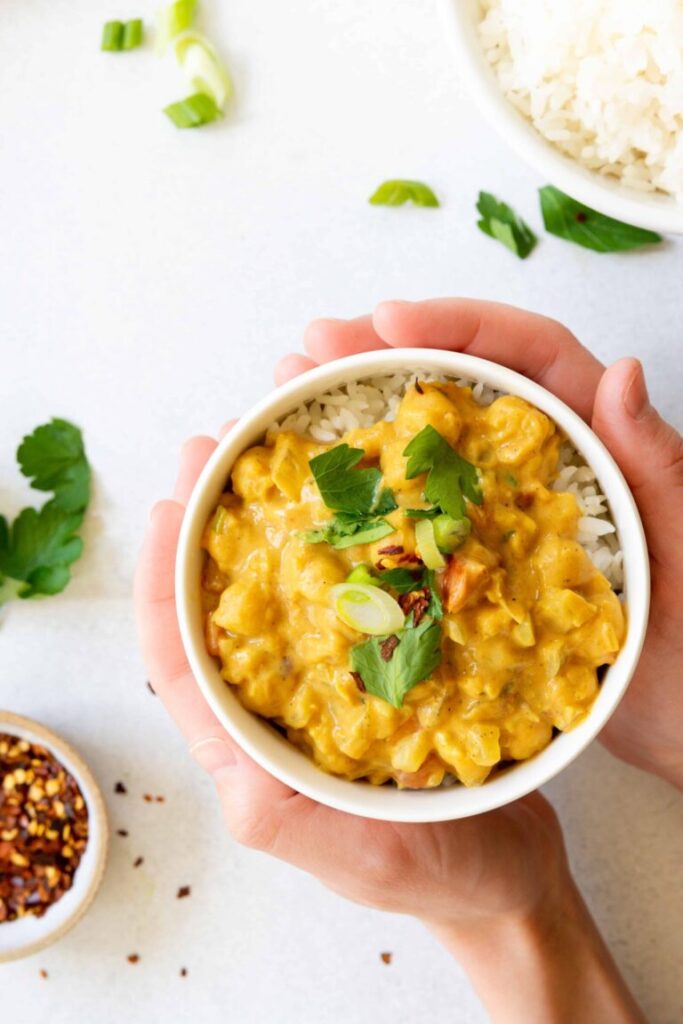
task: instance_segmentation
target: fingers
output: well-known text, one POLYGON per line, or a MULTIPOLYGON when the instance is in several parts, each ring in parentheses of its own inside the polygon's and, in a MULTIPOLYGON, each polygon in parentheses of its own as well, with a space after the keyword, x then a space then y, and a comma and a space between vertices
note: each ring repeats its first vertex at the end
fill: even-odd
POLYGON ((299 354, 291 353, 282 358, 276 365, 274 371, 274 376, 275 384, 278 386, 309 370, 314 368, 318 365, 313 359, 299 354))
POLYGON ((325 363, 345 356, 389 347, 380 337, 373 326, 372 317, 367 315, 349 320, 319 319, 310 323, 304 334, 304 346, 309 355, 319 363, 325 363))
POLYGON ((672 565, 683 544, 683 438, 672 426, 662 419, 650 403, 641 364, 637 359, 627 358, 618 361, 605 372, 597 390, 592 426, 610 450, 619 464, 632 490, 641 511, 651 553, 663 564, 672 565))
POLYGON ((463 352, 495 361, 521 373, 547 388, 572 407, 585 419, 590 420, 594 395, 604 368, 565 327, 551 319, 506 305, 467 299, 431 299, 423 302, 383 302, 377 308, 373 317, 375 332, 393 347, 434 347, 463 352))
POLYGON ((206 436, 195 436, 185 443, 182 449, 179 470, 174 490, 174 499, 184 505, 188 501, 197 480, 205 464, 217 446, 217 442, 213 438, 206 436))

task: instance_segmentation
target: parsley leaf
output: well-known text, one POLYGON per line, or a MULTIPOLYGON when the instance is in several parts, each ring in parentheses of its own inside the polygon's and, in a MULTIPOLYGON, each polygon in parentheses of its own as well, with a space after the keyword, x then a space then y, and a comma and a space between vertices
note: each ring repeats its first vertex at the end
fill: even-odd
POLYGON ((477 224, 482 232, 499 241, 509 249, 521 259, 527 258, 536 246, 537 238, 530 228, 511 207, 497 199, 494 195, 480 191, 476 210, 482 215, 477 224))
POLYGON ((392 179, 382 183, 368 201, 374 205, 400 206, 409 201, 420 207, 439 207, 439 202, 432 189, 422 182, 404 179, 392 179))
POLYGON ((343 513, 332 519, 330 523, 317 530, 308 531, 303 534, 304 539, 310 543, 317 543, 326 542, 338 549, 343 549, 355 545, 372 543, 395 532, 395 528, 386 520, 382 518, 346 518, 343 513))
POLYGON ((359 674, 368 692, 385 700, 397 708, 402 706, 404 697, 410 689, 430 676, 441 661, 441 632, 439 626, 429 618, 424 618, 419 626, 405 628, 395 635, 396 645, 384 646, 389 638, 375 637, 352 648, 350 653, 352 670, 359 674))
POLYGON ((378 468, 360 469, 355 468, 365 455, 364 450, 352 448, 344 443, 310 460, 309 465, 325 505, 337 513, 335 517, 321 528, 304 534, 304 539, 311 543, 326 542, 339 549, 359 544, 371 543, 394 532, 394 527, 382 517, 398 507, 391 489, 381 487, 382 474, 378 468))
POLYGON ((54 418, 51 422, 39 427, 29 436, 25 437, 17 452, 17 457, 22 473, 29 478, 34 489, 54 492, 53 504, 67 511, 79 511, 86 508, 90 495, 90 468, 85 455, 81 432, 76 426, 62 419, 54 418))
POLYGON ((618 252, 631 250, 647 245, 662 242, 662 237, 655 232, 633 226, 607 216, 573 199, 553 186, 548 185, 539 190, 542 211, 545 227, 548 232, 559 237, 600 253, 618 252))
POLYGON ((455 519, 465 518, 465 498, 478 505, 483 501, 476 467, 463 458, 454 450, 437 430, 428 425, 416 435, 403 452, 408 459, 406 479, 410 480, 424 472, 428 473, 424 491, 425 497, 455 519))
MULTIPOLYGON (((377 504, 382 503, 386 506, 388 502, 386 491, 380 492, 381 473, 379 469, 354 469, 366 453, 361 449, 352 448, 346 444, 341 444, 310 460, 309 465, 325 505, 332 510, 367 516, 375 512, 377 504)), ((397 506, 393 502, 392 509, 397 506)), ((391 511, 386 508, 382 511, 391 511)))
POLYGON ((438 506, 434 506, 430 508, 420 509, 404 509, 404 513, 407 518, 420 519, 428 519, 432 520, 443 514, 441 508, 438 506))
POLYGON ((70 580, 70 566, 82 553, 83 541, 77 536, 90 495, 90 468, 86 458, 80 430, 65 420, 54 419, 24 439, 17 453, 20 468, 37 490, 52 491, 53 497, 40 510, 25 508, 11 525, 0 515, 0 604, 15 597, 27 598, 41 594, 46 595, 59 593, 70 580))

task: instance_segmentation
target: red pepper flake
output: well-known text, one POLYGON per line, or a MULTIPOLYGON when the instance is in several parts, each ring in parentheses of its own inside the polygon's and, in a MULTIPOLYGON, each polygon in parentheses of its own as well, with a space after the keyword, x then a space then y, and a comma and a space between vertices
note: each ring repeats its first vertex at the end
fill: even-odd
POLYGON ((153 798, 151 794, 147 793, 143 794, 143 796, 144 802, 152 802, 153 798))
POLYGON ((128 955, 127 959, 129 963, 134 964, 138 963, 140 959, 139 955, 135 953, 128 955))
POLYGON ((392 952, 380 952, 380 958, 383 963, 387 965, 391 964, 392 960, 392 952))
POLYGON ((582 211, 578 211, 575 216, 576 221, 580 223, 586 222, 587 218, 586 213, 582 211))
POLYGON ((534 494, 530 491, 525 493, 521 493, 515 497, 515 505, 520 509, 527 509, 534 503, 534 494))
POLYGON ((415 385, 415 389, 417 393, 421 395, 424 394, 424 390, 420 383, 418 379, 416 379, 415 385))
POLYGON ((389 545, 378 549, 378 554, 389 555, 399 555, 404 553, 404 547, 400 545, 389 545))
POLYGON ((402 610, 407 617, 413 611, 413 625, 416 627, 420 624, 429 606, 431 596, 431 592, 429 588, 423 588, 399 596, 398 602, 402 610))
POLYGON ((136 868, 140 866, 144 863, 144 859, 142 856, 138 856, 133 863, 133 867, 136 868))
POLYGON ((148 679, 146 682, 146 686, 149 691, 152 695, 156 696, 156 692, 153 687, 150 681, 148 679))
POLYGON ((49 977, 48 972, 44 969, 40 969, 39 974, 41 978, 46 979, 49 977))
POLYGON ((366 692, 366 688, 360 673, 353 671, 350 674, 356 684, 358 688, 362 693, 366 692))
POLYGON ((122 837, 127 837, 129 834, 127 830, 123 829, 118 829, 116 834, 122 837))
POLYGON ((154 800, 158 803, 161 803, 165 802, 165 797, 161 795, 157 795, 154 800))
POLYGON ((72 887, 73 879, 87 845, 89 833, 88 807, 76 780, 46 747, 0 731, 0 924, 30 915, 41 917, 72 887))
POLYGON ((180 970, 180 976, 182 977, 186 977, 188 973, 187 968, 183 967, 180 970))
POLYGON ((127 794, 127 789, 123 782, 117 781, 114 787, 114 792, 117 794, 127 794))
POLYGON ((380 646, 380 654, 383 660, 387 662, 391 660, 394 651, 399 644, 399 640, 397 636, 392 634, 384 640, 380 646))
POLYGON ((191 887, 188 885, 184 885, 179 888, 177 892, 177 898, 179 899, 189 897, 191 893, 191 887))

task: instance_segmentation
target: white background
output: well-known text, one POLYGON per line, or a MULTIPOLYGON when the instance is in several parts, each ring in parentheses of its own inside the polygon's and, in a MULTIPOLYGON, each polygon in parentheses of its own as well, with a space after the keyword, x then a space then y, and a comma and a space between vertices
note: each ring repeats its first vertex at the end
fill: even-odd
MULTIPOLYGON (((299 344, 306 321, 318 315, 348 316, 368 311, 380 298, 464 294, 508 300, 564 319, 603 359, 634 353, 644 359, 653 397, 672 419, 680 415, 682 244, 670 241, 651 253, 602 257, 546 236, 532 258, 522 263, 476 230, 474 204, 480 187, 499 193, 538 228, 537 179, 497 140, 462 94, 431 0, 204 0, 202 21, 234 71, 237 99, 226 122, 193 133, 175 131, 159 109, 184 93, 176 71, 148 48, 119 56, 99 53, 100 26, 111 17, 153 16, 153 0, 3 0, 0 45, 0 489, 3 512, 14 513, 28 498, 12 457, 20 437, 55 413, 82 425, 96 476, 94 506, 87 520, 87 551, 67 592, 53 600, 10 607, 2 614, 0 703, 58 729, 81 749, 105 788, 113 827, 129 829, 129 838, 114 837, 104 888, 87 918, 57 946, 32 959, 0 968, 0 1015, 19 1022, 235 1022, 250 1024, 420 1024, 431 1020, 477 1023, 486 1019, 462 972, 417 924, 345 904, 306 876, 237 846, 223 833, 213 795, 145 682, 136 646, 130 598, 132 573, 148 506, 171 488, 179 445, 188 434, 211 431, 269 390, 274 360, 299 344), (429 181, 444 203, 440 210, 370 208, 366 198, 381 180, 398 175, 429 181), (143 791, 165 794, 165 804, 144 804, 143 791), (193 886, 189 900, 174 899, 181 884, 193 886), (113 795, 115 780, 125 780, 128 796, 113 795), (390 967, 378 958, 383 949, 394 953, 390 967)), ((616 762, 596 745, 548 789, 560 812, 577 877, 626 975, 653 1021, 676 1024, 683 1019, 680 967, 683 957, 683 800, 664 785, 616 762)))

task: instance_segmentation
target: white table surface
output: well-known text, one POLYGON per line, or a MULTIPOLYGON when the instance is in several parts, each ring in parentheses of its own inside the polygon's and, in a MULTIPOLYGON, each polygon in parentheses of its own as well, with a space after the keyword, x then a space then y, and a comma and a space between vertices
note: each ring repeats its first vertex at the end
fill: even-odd
MULTIPOLYGON (((3 0, 0 51, 0 396, 0 489, 3 512, 17 512, 29 495, 12 460, 19 437, 55 413, 81 424, 97 477, 84 557, 67 592, 56 599, 8 607, 0 628, 1 704, 57 728, 83 751, 105 789, 113 827, 129 829, 129 838, 113 837, 110 864, 100 896, 85 920, 57 946, 35 957, 0 968, 1 1017, 23 1024, 217 1022, 256 1024, 412 1024, 436 1020, 478 1024, 486 1018, 463 973, 416 923, 348 905, 299 872, 237 846, 223 831, 211 787, 194 766, 157 700, 148 693, 137 649, 130 596, 132 574, 148 506, 171 487, 180 443, 189 433, 209 432, 268 391, 273 360, 299 345, 304 325, 312 316, 361 314, 382 298, 466 294, 515 302, 563 319, 605 360, 633 353, 644 359, 654 399, 680 426, 682 245, 672 240, 655 252, 602 257, 546 236, 532 258, 522 263, 476 230, 474 204, 480 187, 500 194, 539 227, 535 190, 542 183, 497 140, 462 94, 431 0, 204 1, 204 22, 233 69, 238 99, 226 122, 194 133, 175 131, 158 111, 184 92, 176 71, 147 49, 118 56, 99 53, 100 26, 111 17, 153 16, 157 0, 3 0), (381 180, 397 175, 425 179, 444 201, 441 210, 371 208, 366 198, 381 180), (163 805, 142 802, 144 791, 166 795, 163 805), (174 898, 181 884, 193 886, 189 900, 174 898), (118 778, 129 787, 126 797, 112 794, 118 778)), ((616 762, 596 745, 548 789, 563 820, 576 874, 622 968, 653 1021, 677 1024, 683 1019, 680 968, 683 957, 683 800, 666 786, 616 762)))

